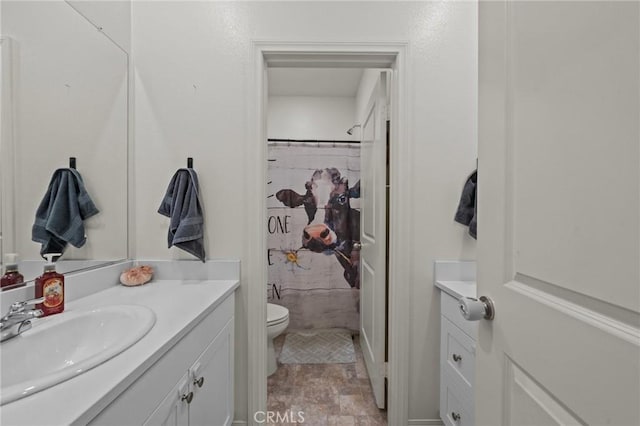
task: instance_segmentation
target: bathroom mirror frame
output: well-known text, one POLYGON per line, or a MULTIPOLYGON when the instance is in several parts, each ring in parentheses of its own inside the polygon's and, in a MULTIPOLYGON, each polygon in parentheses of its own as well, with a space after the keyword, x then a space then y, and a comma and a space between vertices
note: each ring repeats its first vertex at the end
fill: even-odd
MULTIPOLYGON (((4 254, 16 251, 17 243, 16 217, 20 214, 16 196, 16 172, 18 156, 16 148, 20 142, 16 130, 17 109, 15 81, 20 78, 17 62, 18 44, 4 28, 0 37, 0 65, 3 77, 0 82, 1 101, 0 106, 0 152, 1 156, 0 179, 0 257, 4 273, 4 254)), ((113 46, 110 55, 122 58, 117 62, 111 62, 119 71, 121 77, 120 90, 117 96, 117 110, 120 117, 117 124, 119 154, 124 158, 118 171, 124 180, 124 191, 118 191, 124 204, 117 216, 119 222, 124 224, 124 235, 119 246, 114 250, 117 254, 99 259, 61 259, 58 265, 58 271, 65 273, 74 273, 110 265, 129 259, 130 255, 130 198, 130 143, 131 133, 130 110, 130 54, 68 0, 58 2, 69 9, 69 19, 74 19, 71 14, 78 16, 79 29, 89 36, 89 31, 94 29, 99 35, 91 36, 105 40, 104 46, 113 46)), ((44 260, 28 258, 24 284, 30 285, 38 274, 33 271, 40 271, 44 260)), ((50 181, 47 180, 37 188, 43 193, 50 181)), ((58 164, 51 165, 51 172, 57 167, 68 167, 68 164, 58 164)), ((31 220, 35 214, 35 210, 26 214, 31 220)), ((82 173, 82 159, 78 158, 79 169, 82 173)), ((92 229, 86 229, 90 240, 92 229)), ((22 286, 5 287, 3 291, 22 286)), ((101 198, 94 194, 94 200, 101 198)), ((20 263, 21 269, 26 263, 20 263)), ((30 235, 23 238, 30 240, 30 235)), ((82 42, 89 43, 88 38, 82 42)))

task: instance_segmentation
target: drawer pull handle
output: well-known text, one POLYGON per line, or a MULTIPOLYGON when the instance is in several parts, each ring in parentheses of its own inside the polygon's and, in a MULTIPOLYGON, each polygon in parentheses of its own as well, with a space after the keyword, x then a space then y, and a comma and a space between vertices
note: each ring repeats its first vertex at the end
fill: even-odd
POLYGON ((452 419, 457 422, 458 421, 461 419, 461 415, 457 413, 453 412, 451 414, 452 419))
POLYGON ((462 360, 462 356, 457 354, 453 354, 452 357, 455 362, 460 362, 462 360))
POLYGON ((193 384, 199 387, 200 388, 202 388, 204 381, 204 377, 200 377, 199 379, 194 379, 193 384))
POLYGON ((193 392, 189 392, 189 393, 185 395, 183 394, 181 398, 181 401, 185 401, 186 399, 187 404, 190 404, 192 402, 193 398, 193 392))

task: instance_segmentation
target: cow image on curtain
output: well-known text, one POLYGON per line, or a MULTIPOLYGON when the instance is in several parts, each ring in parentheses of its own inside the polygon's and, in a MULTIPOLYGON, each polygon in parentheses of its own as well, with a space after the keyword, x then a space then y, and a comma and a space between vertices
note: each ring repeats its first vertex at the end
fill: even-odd
POLYGON ((290 329, 317 329, 338 328, 359 330, 359 252, 353 249, 353 243, 360 240, 360 148, 358 144, 269 143, 268 213, 268 301, 288 307, 290 314, 290 329))

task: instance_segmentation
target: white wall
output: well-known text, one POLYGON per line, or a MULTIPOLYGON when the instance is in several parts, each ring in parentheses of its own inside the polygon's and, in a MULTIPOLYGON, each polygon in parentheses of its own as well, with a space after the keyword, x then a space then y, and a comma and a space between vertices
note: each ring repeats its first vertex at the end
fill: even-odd
MULTIPOLYGON (((414 161, 409 165, 417 194, 405 201, 413 207, 415 234, 411 304, 410 390, 409 415, 410 419, 438 419, 438 378, 439 314, 438 295, 433 286, 433 261, 437 259, 474 259, 475 245, 463 228, 452 221, 464 179, 475 166, 476 152, 477 49, 477 5, 470 2, 254 2, 138 2, 132 5, 132 45, 136 66, 136 119, 135 132, 137 256, 149 258, 174 258, 184 256, 166 248, 167 220, 156 213, 168 181, 176 168, 184 165, 187 156, 193 156, 205 199, 208 256, 246 259, 244 211, 248 197, 262 196, 263 186, 244 193, 248 150, 252 143, 248 139, 248 108, 252 59, 251 40, 332 41, 408 41, 410 46, 410 136, 414 161)), ((237 304, 236 353, 236 420, 246 420, 247 367, 246 348, 246 282, 242 281, 237 304)))
POLYGON ((361 78, 356 96, 356 118, 359 124, 363 122, 365 118, 366 108, 373 89, 379 78, 381 70, 371 69, 365 69, 361 78))
POLYGON ((131 0, 109 0, 105 1, 97 0, 68 0, 69 4, 74 8, 88 20, 96 26, 101 28, 104 33, 115 43, 125 51, 129 53, 131 48, 131 0))
POLYGON ((290 96, 270 96, 268 102, 267 132, 268 138, 293 139, 342 140, 356 140, 357 132, 350 136, 345 132, 355 124, 355 97, 290 96))

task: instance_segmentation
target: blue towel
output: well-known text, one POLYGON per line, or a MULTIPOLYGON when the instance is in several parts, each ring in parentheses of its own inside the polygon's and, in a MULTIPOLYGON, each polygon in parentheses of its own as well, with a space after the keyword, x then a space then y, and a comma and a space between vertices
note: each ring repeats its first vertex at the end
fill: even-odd
POLYGON ((83 221, 99 212, 87 192, 80 174, 75 169, 67 168, 62 168, 55 171, 50 182, 46 193, 37 210, 34 224, 32 228, 32 240, 42 244, 40 254, 55 253, 63 253, 68 243, 76 247, 81 247, 85 244, 86 239, 83 221))
POLYGON ((476 212, 477 204, 477 169, 468 178, 464 186, 454 220, 459 223, 469 226, 469 233, 474 239, 477 238, 477 210, 476 212))
POLYGON ((172 178, 169 184, 164 198, 158 210, 159 213, 170 218, 168 234, 168 247, 175 246, 195 256, 205 263, 205 253, 203 240, 204 234, 204 223, 203 212, 199 196, 199 187, 197 175, 193 169, 179 169, 172 178))
POLYGON ((477 239, 477 183, 476 186, 476 195, 474 198, 474 214, 469 224, 469 235, 475 239, 477 239))

